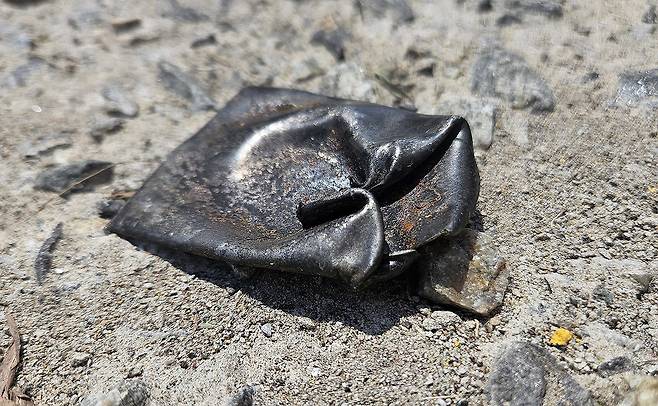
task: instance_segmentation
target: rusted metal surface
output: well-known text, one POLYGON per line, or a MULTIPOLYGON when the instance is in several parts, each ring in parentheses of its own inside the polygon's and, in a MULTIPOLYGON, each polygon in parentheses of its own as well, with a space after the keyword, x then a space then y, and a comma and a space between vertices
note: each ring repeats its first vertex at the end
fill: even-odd
POLYGON ((238 269, 269 269, 339 278, 355 288, 397 276, 419 261, 432 259, 424 250, 431 242, 461 235, 474 212, 479 190, 479 179, 468 123, 459 116, 431 116, 363 102, 337 99, 295 90, 266 88, 246 88, 235 97, 200 131, 176 149, 108 225, 111 231, 132 240, 141 240, 228 262, 238 269))

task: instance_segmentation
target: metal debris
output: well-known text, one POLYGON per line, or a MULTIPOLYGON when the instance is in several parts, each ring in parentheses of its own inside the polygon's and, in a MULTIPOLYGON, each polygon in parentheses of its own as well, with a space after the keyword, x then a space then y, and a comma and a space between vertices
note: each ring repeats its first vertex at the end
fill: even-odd
POLYGON ((479 179, 469 126, 463 118, 455 116, 430 116, 368 103, 339 99, 288 89, 245 88, 201 130, 177 149, 112 220, 108 229, 128 239, 148 241, 227 262, 239 269, 268 269, 339 278, 355 289, 419 268, 419 294, 429 299, 459 306, 484 315, 500 304, 506 283, 507 268, 503 260, 490 253, 494 248, 467 228, 479 194, 479 179), (458 259, 459 263, 480 262, 465 269, 466 282, 456 291, 450 278, 456 271, 450 266, 458 259))

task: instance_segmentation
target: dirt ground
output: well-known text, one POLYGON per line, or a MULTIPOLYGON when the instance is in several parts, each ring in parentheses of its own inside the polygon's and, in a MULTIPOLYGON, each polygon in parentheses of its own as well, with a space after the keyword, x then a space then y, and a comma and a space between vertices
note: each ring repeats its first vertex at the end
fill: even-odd
MULTIPOLYGON (((555 367, 588 395, 582 404, 633 404, 638 385, 658 373, 658 113, 658 42, 654 0, 599 1, 479 0, 340 0, 160 1, 2 0, 0 8, 0 322, 7 311, 16 318, 24 346, 17 384, 39 405, 93 404, 119 385, 137 387, 151 405, 248 403, 253 390, 253 404, 408 404, 463 405, 498 404, 491 375, 508 344, 520 341, 533 343, 557 362, 555 367), (107 221, 98 215, 98 204, 116 192, 135 191, 170 151, 201 127, 227 101, 246 85, 288 87, 414 108, 423 113, 464 114, 473 124, 481 182, 479 209, 511 269, 510 284, 501 308, 490 318, 480 318, 410 296, 402 280, 355 294, 331 280, 275 273, 244 281, 220 264, 151 247, 137 246, 103 231, 107 221), (50 168, 92 159, 114 162, 112 181, 63 197, 36 187, 39 174, 50 168), (53 249, 52 268, 39 286, 33 266, 41 245, 61 221, 64 235, 53 249), (558 326, 571 331, 576 337, 560 349, 547 343, 558 326), (182 90, 166 80, 167 62, 181 71, 182 90)), ((549 392, 563 385, 546 377, 549 392)), ((9 345, 9 335, 0 335, 0 349, 9 345)), ((532 379, 519 370, 517 380, 532 379)))

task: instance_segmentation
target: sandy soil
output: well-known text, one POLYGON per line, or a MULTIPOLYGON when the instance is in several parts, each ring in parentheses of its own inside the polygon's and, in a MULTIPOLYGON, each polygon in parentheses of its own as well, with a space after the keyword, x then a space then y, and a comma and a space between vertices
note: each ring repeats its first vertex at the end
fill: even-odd
MULTIPOLYGON (((254 404, 489 404, 491 390, 487 383, 495 361, 507 343, 527 340, 545 349, 589 394, 592 404, 619 404, 640 377, 658 373, 658 237, 658 140, 658 79, 632 82, 626 92, 622 74, 658 69, 658 39, 646 0, 604 1, 336 1, 96 1, 55 0, 40 2, 0 1, 0 321, 6 311, 16 317, 25 347, 17 384, 40 405, 68 405, 99 397, 121 382, 142 382, 152 405, 187 404, 223 404, 248 384, 254 391, 254 404), (214 114, 199 99, 191 101, 164 85, 158 64, 165 60, 189 74, 219 107, 245 85, 260 84, 289 87, 417 108, 422 113, 450 112, 478 122, 476 138, 494 137, 491 147, 477 150, 482 186, 479 205, 486 229, 496 234, 500 252, 512 266, 510 286, 500 311, 491 318, 480 318, 410 297, 402 281, 355 294, 333 281, 276 273, 245 281, 231 274, 223 265, 150 247, 137 247, 102 230, 107 221, 99 217, 96 206, 114 192, 136 190, 169 152, 198 129, 214 114), (34 188, 38 175, 48 168, 89 159, 115 162, 113 180, 91 190, 64 197, 34 188), (53 251, 52 269, 38 286, 33 266, 39 248, 58 222, 63 222, 63 236, 53 251), (493 61, 499 82, 492 90, 478 82, 474 66, 490 48, 518 56, 513 62, 493 61), (110 125, 104 87, 122 87, 124 113, 135 102, 140 112, 110 125), (344 62, 311 39, 317 30, 343 29, 344 62), (547 345, 556 327, 569 328, 577 337, 562 349, 547 345), (601 364, 622 356, 625 367, 608 373, 601 364)), ((3 333, 0 349, 10 341, 3 333)))

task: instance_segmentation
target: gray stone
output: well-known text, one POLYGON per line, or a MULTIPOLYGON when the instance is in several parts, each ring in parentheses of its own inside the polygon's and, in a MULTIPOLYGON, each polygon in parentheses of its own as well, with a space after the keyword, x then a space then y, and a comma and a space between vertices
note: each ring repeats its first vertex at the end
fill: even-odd
POLYGON ((176 66, 166 61, 162 61, 158 63, 159 73, 159 77, 167 89, 180 96, 186 99, 192 103, 192 109, 196 111, 205 110, 217 109, 217 104, 206 92, 200 84, 192 77, 184 72, 176 66))
POLYGON ((72 191, 86 191, 91 190, 98 185, 110 182, 112 178, 113 172, 112 163, 104 161, 91 160, 87 160, 66 165, 61 165, 46 170, 40 173, 36 178, 34 187, 38 190, 49 191, 59 193, 65 192, 72 187, 72 191), (94 176, 97 172, 99 174, 94 176))
POLYGON ((435 311, 430 314, 430 316, 423 319, 422 326, 424 330, 431 331, 437 331, 444 330, 447 326, 455 325, 461 322, 461 318, 453 312, 449 311, 435 311))
POLYGON ((642 104, 654 108, 658 107, 658 69, 634 72, 625 72, 620 75, 619 79, 617 95, 615 101, 616 105, 627 106, 636 106, 642 104))
POLYGON ((491 47, 481 51, 472 69, 471 87, 474 92, 479 95, 500 98, 510 103, 513 108, 521 109, 530 108, 535 112, 544 111, 553 111, 555 104, 555 99, 552 91, 541 77, 527 65, 525 61, 519 56, 497 47, 491 47))
POLYGON ((267 338, 271 337, 273 332, 272 330, 272 326, 270 323, 266 323, 260 326, 261 333, 262 332, 267 338))
POLYGON ((417 291, 419 295, 431 301, 460 307, 480 315, 488 315, 502 304, 509 281, 509 268, 505 259, 500 257, 491 235, 467 229, 461 235, 451 237, 447 239, 439 239, 423 248, 423 257, 428 259, 422 261, 418 260, 416 266, 422 278, 418 281, 417 291))
POLYGON ((143 368, 140 366, 134 366, 130 368, 127 374, 127 378, 134 378, 142 375, 143 373, 143 368))
POLYGON ((102 393, 89 396, 85 400, 81 402, 81 406, 142 406, 147 404, 149 397, 149 392, 147 386, 142 382, 138 380, 123 381, 106 393, 102 393))
POLYGON ((648 24, 656 24, 657 22, 656 6, 655 5, 651 5, 645 13, 642 18, 642 22, 648 24))
POLYGON ((584 389, 558 365, 554 358, 544 349, 534 344, 520 341, 510 344, 494 363, 485 391, 489 402, 493 405, 552 405, 556 404, 583 405, 591 405, 592 403, 589 392, 584 389))
POLYGON ((395 23, 398 24, 410 23, 414 21, 415 17, 413 10, 406 0, 357 0, 360 10, 366 12, 376 18, 382 18, 388 15, 390 15, 395 23))
POLYGON ((58 149, 62 149, 69 148, 72 144, 71 136, 73 131, 64 130, 66 131, 52 132, 32 137, 21 143, 17 148, 21 155, 26 158, 35 158, 48 155, 58 149))
POLYGON ((105 109, 109 114, 132 118, 137 116, 139 112, 139 106, 121 86, 113 84, 105 86, 102 90, 102 95, 106 101, 105 109))
POLYGON ((253 397, 255 393, 255 389, 251 386, 247 385, 238 390, 236 394, 231 397, 227 403, 227 406, 252 406, 254 403, 253 397))
POLYGON ((75 352, 70 358, 70 363, 72 367, 81 367, 86 366, 91 358, 91 355, 87 353, 81 352, 75 352))
POLYGON ((209 17, 193 8, 189 7, 182 6, 177 0, 168 0, 170 6, 170 10, 164 13, 164 16, 183 22, 187 22, 196 23, 209 20, 209 17))
POLYGON ((95 121, 92 125, 90 129, 90 136, 97 142, 102 142, 106 135, 112 134, 117 132, 121 130, 125 124, 124 120, 117 118, 100 118, 95 121))
POLYGON ((489 149, 493 142, 496 116, 496 108, 491 104, 475 99, 450 99, 440 102, 437 108, 431 114, 458 115, 463 116, 468 122, 471 130, 474 146, 479 149, 484 150, 489 149))
POLYGON ((559 18, 563 16, 563 9, 562 5, 559 1, 545 0, 508 0, 506 3, 507 8, 513 10, 523 13, 532 13, 542 15, 551 18, 559 18))
POLYGON ((25 64, 23 64, 14 69, 0 84, 0 88, 3 87, 14 88, 26 86, 28 79, 35 73, 48 65, 43 58, 36 56, 30 56, 25 64))
POLYGON ((624 356, 620 356, 608 360, 602 363, 596 368, 596 372, 603 377, 608 377, 620 373, 632 370, 634 366, 632 362, 628 357, 624 356))
POLYGON ((110 219, 114 217, 118 212, 126 203, 126 201, 122 199, 107 199, 98 203, 97 207, 99 216, 105 219, 110 219))
POLYGON ((345 52, 344 43, 349 38, 349 34, 343 29, 339 27, 329 30, 322 30, 318 31, 312 36, 311 43, 324 46, 339 62, 345 59, 345 52))

